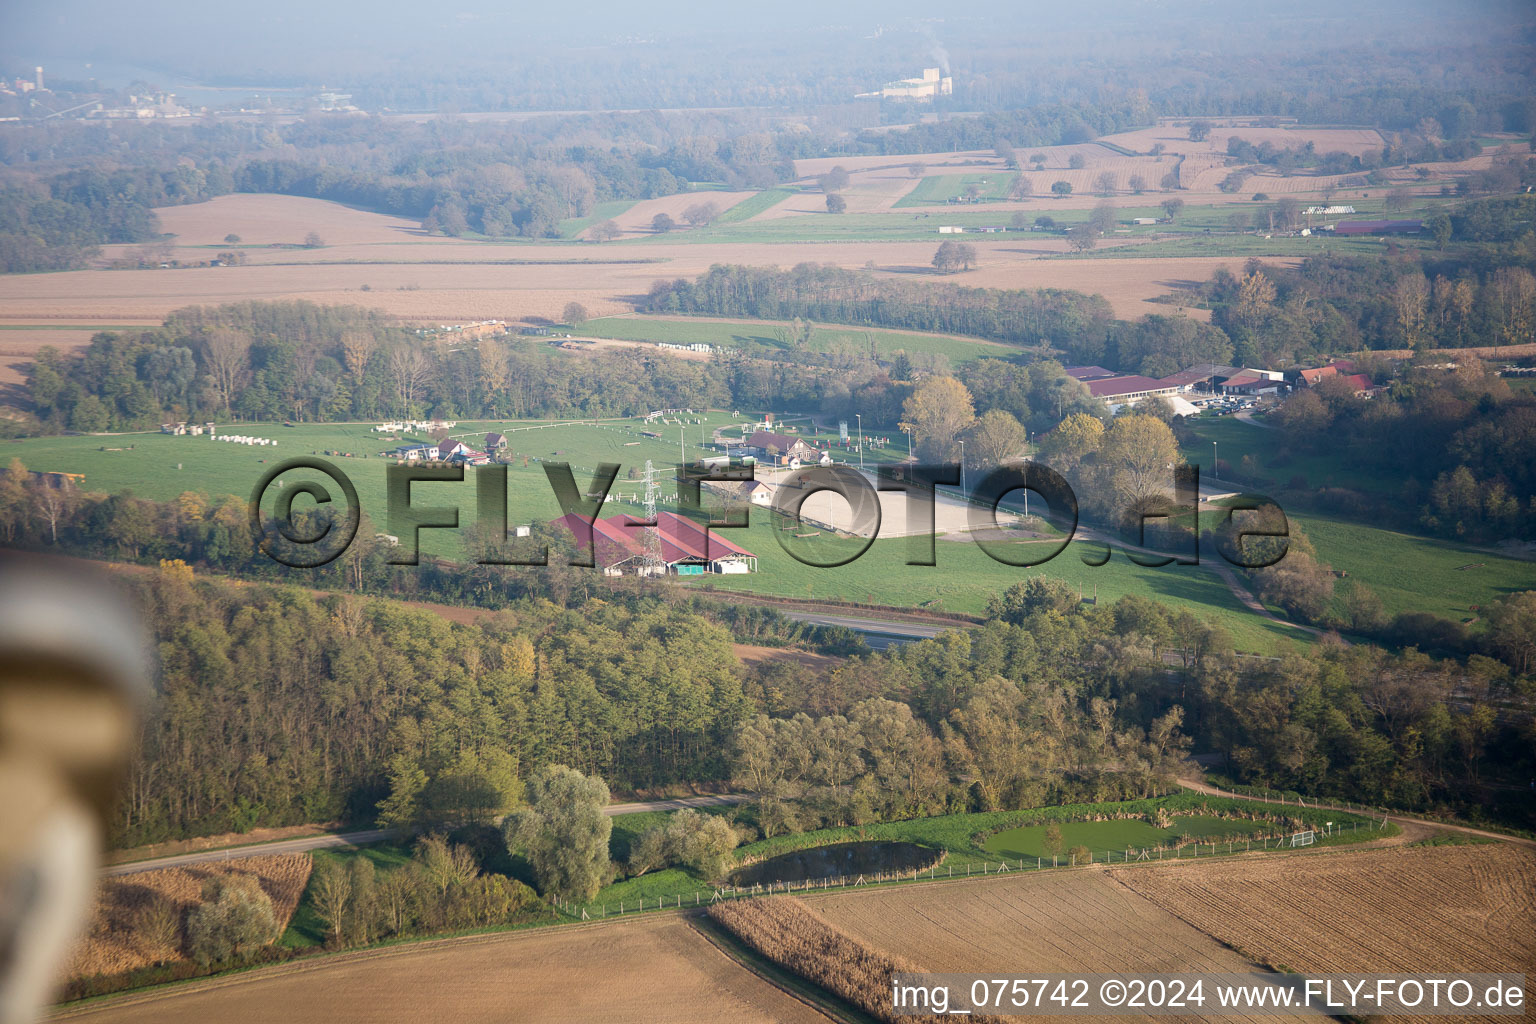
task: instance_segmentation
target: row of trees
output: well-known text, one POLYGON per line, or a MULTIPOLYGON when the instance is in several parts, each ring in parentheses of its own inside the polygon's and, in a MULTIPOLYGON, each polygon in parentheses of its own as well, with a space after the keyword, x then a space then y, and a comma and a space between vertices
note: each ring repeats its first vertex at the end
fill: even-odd
POLYGON ((1003 810, 1082 800, 1110 800, 1149 796, 1168 786, 1189 746, 1178 730, 1184 711, 1176 705, 1143 729, 1121 718, 1114 698, 1082 698, 1048 685, 1022 685, 995 675, 977 684, 957 707, 935 726, 914 716, 910 705, 878 696, 861 701, 847 712, 814 719, 803 713, 785 719, 760 715, 738 727, 733 748, 734 782, 765 796, 758 820, 764 834, 930 815, 955 810, 1003 810))
POLYGON ((656 312, 684 312, 784 320, 798 316, 820 321, 972 335, 1031 345, 1048 344, 1069 349, 1078 337, 1104 333, 1113 315, 1103 297, 1058 290, 1001 290, 900 282, 868 273, 812 264, 802 264, 790 269, 717 265, 695 281, 658 281, 652 286, 645 307, 656 312))
POLYGON ((408 862, 379 871, 367 856, 319 859, 308 888, 309 900, 331 948, 344 948, 393 937, 519 923, 549 913, 531 887, 501 873, 483 871, 474 851, 467 845, 451 843, 439 833, 420 837, 408 862))

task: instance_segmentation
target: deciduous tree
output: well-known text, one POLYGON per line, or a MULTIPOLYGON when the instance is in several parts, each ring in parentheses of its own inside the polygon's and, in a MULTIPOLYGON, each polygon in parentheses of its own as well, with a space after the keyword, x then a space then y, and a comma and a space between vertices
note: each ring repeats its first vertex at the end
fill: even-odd
POLYGON ((543 894, 564 899, 590 900, 609 877, 609 839, 613 822, 603 811, 609 801, 609 789, 599 778, 589 777, 564 765, 552 765, 536 773, 528 784, 528 806, 508 816, 503 827, 509 850, 526 854, 543 894))

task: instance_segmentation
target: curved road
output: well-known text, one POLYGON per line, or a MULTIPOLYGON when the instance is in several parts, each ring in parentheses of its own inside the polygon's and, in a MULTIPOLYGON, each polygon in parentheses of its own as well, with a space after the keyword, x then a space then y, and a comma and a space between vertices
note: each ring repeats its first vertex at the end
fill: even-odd
MULTIPOLYGON (((101 873, 108 876, 128 874, 174 867, 237 859, 249 856, 303 852, 319 849, 368 844, 389 839, 396 834, 394 830, 375 829, 340 833, 330 833, 272 842, 229 847, 104 866, 101 873)), ((753 798, 747 794, 726 794, 608 805, 604 810, 605 815, 614 816, 646 812, 733 805, 753 798)))

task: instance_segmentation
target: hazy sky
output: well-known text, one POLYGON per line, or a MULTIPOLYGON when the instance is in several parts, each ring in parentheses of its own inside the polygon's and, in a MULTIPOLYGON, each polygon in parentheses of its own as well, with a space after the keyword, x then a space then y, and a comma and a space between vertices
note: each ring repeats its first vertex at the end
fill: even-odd
MULTIPOLYGON (((357 66, 371 55, 393 62, 421 59, 516 62, 547 46, 600 45, 648 40, 679 45, 706 36, 745 46, 798 35, 810 45, 836 46, 840 38, 864 38, 882 29, 929 29, 949 47, 964 46, 967 38, 992 42, 1011 35, 1030 59, 1041 57, 1052 29, 1178 39, 1180 32, 1229 26, 1233 47, 1252 46, 1266 21, 1295 28, 1311 23, 1334 26, 1318 33, 1321 45, 1340 45, 1351 29, 1422 25, 1425 16, 1456 20, 1461 28, 1480 19, 1497 22, 1531 6, 1514 0, 1473 0, 1457 3, 1405 0, 1101 0, 1088 7, 1035 0, 971 0, 960 6, 923 0, 782 0, 760 5, 685 0, 586 0, 564 4, 454 0, 442 5, 410 0, 267 0, 241 5, 195 0, 112 0, 46 0, 38 4, 0 0, 0 57, 11 67, 49 60, 99 61, 196 75, 270 73, 324 79, 328 68, 357 66)), ((715 48, 701 47, 701 56, 719 53, 715 48)))

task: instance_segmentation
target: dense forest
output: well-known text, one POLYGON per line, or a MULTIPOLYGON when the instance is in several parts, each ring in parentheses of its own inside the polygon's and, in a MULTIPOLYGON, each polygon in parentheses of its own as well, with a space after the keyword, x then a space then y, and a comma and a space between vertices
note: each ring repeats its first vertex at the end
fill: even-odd
POLYGON ((138 588, 159 642, 161 695, 144 733, 115 829, 119 843, 340 817, 426 824, 482 821, 520 801, 523 780, 541 766, 558 763, 601 775, 621 789, 732 779, 797 803, 796 819, 809 826, 958 810, 1145 795, 1162 788, 1190 743, 1228 755, 1230 770, 1246 781, 1413 807, 1476 808, 1499 782, 1530 771, 1531 736, 1484 703, 1522 681, 1420 656, 1324 645, 1310 656, 1271 661, 1233 658, 1222 635, 1189 615, 1132 597, 1099 608, 1069 602, 1051 586, 1020 586, 986 626, 848 661, 818 676, 789 664, 739 669, 727 630, 653 595, 562 607, 528 600, 468 626, 392 603, 279 588, 251 590, 198 581, 184 564, 168 563, 138 588), (1181 650, 1183 668, 1170 672, 1162 654, 1181 650))

